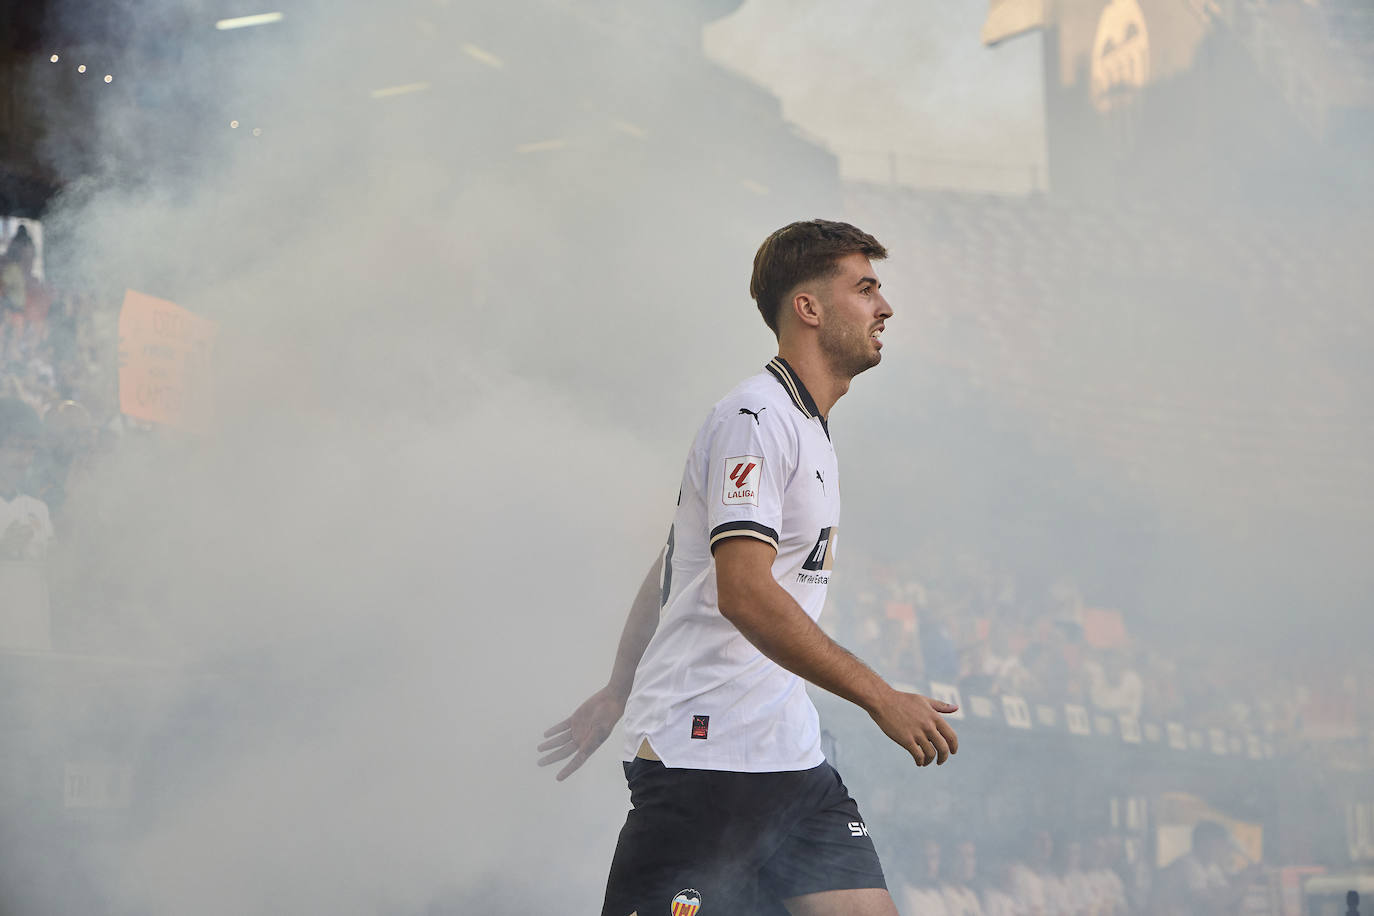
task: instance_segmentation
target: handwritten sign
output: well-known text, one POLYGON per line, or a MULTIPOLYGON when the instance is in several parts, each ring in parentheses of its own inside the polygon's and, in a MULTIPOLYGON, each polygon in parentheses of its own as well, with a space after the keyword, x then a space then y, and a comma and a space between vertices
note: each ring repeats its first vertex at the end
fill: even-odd
POLYGON ((121 410, 127 416, 173 427, 201 432, 209 430, 213 417, 211 370, 213 351, 218 325, 171 302, 127 290, 119 318, 119 389, 121 410))

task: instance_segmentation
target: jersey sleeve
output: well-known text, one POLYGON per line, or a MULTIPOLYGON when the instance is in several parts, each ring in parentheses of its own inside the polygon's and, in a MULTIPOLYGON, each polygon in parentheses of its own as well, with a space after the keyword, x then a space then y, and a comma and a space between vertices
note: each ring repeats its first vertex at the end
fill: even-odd
POLYGON ((712 553, 721 540, 743 535, 765 541, 777 549, 781 527, 784 489, 796 466, 796 445, 785 422, 769 416, 767 408, 758 412, 725 405, 719 415, 707 449, 707 480, 706 493, 709 542, 712 553))

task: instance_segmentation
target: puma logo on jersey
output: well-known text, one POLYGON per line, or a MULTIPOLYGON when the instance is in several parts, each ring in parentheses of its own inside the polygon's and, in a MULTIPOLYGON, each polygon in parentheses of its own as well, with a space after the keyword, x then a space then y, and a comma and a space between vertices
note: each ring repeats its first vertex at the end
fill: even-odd
POLYGON ((815 475, 817 479, 821 484, 824 495, 825 492, 825 484, 824 479, 820 471, 816 469, 815 475))
POLYGON ((758 411, 751 411, 745 408, 739 408, 739 414, 744 415, 746 414, 751 416, 756 420, 756 425, 761 425, 760 420, 760 415, 766 408, 766 406, 758 408, 758 411))

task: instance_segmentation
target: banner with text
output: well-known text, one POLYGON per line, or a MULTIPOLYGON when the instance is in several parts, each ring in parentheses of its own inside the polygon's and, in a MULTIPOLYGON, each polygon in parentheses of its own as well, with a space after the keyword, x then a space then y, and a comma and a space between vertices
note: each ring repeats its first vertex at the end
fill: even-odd
POLYGON ((218 325, 175 304, 127 289, 119 320, 119 390, 121 410, 126 416, 202 433, 210 428, 213 416, 211 365, 218 325))

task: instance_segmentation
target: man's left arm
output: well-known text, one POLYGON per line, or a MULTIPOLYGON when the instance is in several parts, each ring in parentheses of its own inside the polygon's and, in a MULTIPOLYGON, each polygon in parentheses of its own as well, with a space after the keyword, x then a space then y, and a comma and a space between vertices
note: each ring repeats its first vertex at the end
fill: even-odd
POLYGON ((608 737, 623 714, 633 683, 634 673, 656 629, 660 614, 660 587, 663 559, 661 555, 651 567, 633 602, 621 634, 611 674, 607 684, 580 705, 568 718, 546 730, 543 736, 546 740, 536 750, 550 752, 538 760, 538 766, 546 766, 572 756, 571 760, 555 776, 560 782, 581 766, 608 737))

